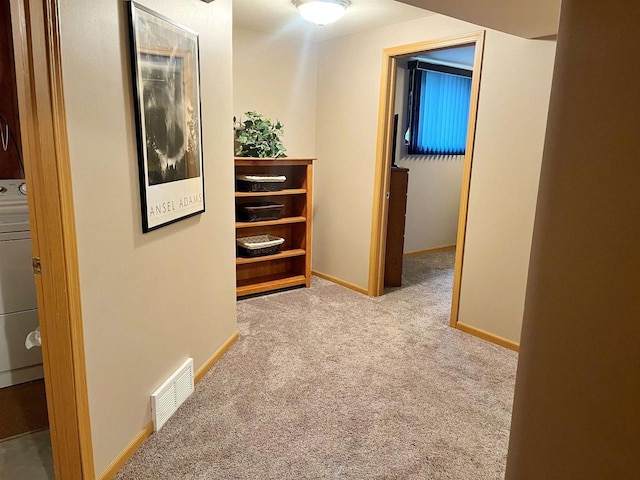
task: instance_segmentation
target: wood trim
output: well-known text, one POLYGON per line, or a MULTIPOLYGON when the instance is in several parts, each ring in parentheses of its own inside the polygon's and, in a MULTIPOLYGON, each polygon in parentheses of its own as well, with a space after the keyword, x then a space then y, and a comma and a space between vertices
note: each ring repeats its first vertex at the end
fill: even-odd
POLYGON ((396 59, 429 50, 472 44, 476 45, 473 74, 470 110, 470 119, 464 164, 459 218, 458 223, 456 258, 454 266, 454 281, 450 324, 455 327, 458 318, 460 293, 470 184, 481 73, 485 32, 481 31, 474 33, 454 36, 421 42, 385 49, 383 52, 378 123, 378 133, 374 188, 368 295, 373 296, 382 295, 384 290, 384 257, 386 238, 386 218, 388 210, 388 201, 385 194, 388 190, 391 161, 390 149, 392 140, 391 136, 395 95, 396 59))
POLYGON ((390 175, 392 139, 395 98, 397 60, 386 49, 383 52, 379 106, 376 162, 374 182, 374 191, 369 271, 368 287, 367 294, 371 296, 379 296, 383 294, 384 288, 384 273, 388 208, 389 203, 386 194, 390 187, 390 175))
POLYGON ((42 273, 35 276, 40 322, 43 340, 43 360, 51 434, 54 467, 58 477, 71 480, 95 478, 86 381, 75 223, 63 91, 58 4, 57 0, 11 0, 14 43, 23 146, 32 234, 33 254, 41 259, 42 273))
POLYGON ((236 330, 229 339, 225 341, 221 347, 197 370, 194 377, 194 381, 196 384, 200 382, 204 376, 231 347, 239 338, 239 334, 236 330))
POLYGON ((403 255, 408 257, 421 255, 431 253, 442 251, 451 250, 456 248, 455 244, 451 245, 449 245, 437 247, 421 250, 404 253, 403 255))
POLYGON ((313 206, 313 163, 309 161, 307 169, 305 185, 307 192, 304 214, 306 218, 306 223, 304 247, 307 253, 305 260, 305 285, 308 289, 311 285, 312 259, 312 238, 313 233, 312 228, 313 206))
POLYGON ((118 472, 133 455, 154 432, 153 422, 149 422, 136 436, 114 460, 98 478, 98 480, 112 480, 118 472))
POLYGON ((276 220, 263 221, 247 222, 236 222, 235 229, 250 228, 279 225, 283 225, 297 223, 303 223, 307 221, 307 218, 304 216, 297 216, 293 217, 283 217, 276 220))
POLYGON ((477 337, 490 342, 514 351, 519 352, 520 345, 518 343, 483 330, 458 321, 454 328, 477 337))
POLYGON ((302 285, 307 286, 308 276, 301 274, 298 275, 288 272, 255 277, 237 282, 236 293, 236 297, 243 297, 260 293, 268 292, 272 292, 302 285))
POLYGON ((278 196, 299 195, 307 194, 307 189, 285 189, 272 192, 235 192, 235 197, 241 198, 248 197, 278 196))
POLYGON ((314 157, 293 157, 271 158, 240 157, 234 157, 234 162, 236 166, 259 166, 263 165, 265 160, 274 165, 303 165, 305 164, 310 165, 317 159, 314 157))
MULTIPOLYGON (((154 432, 153 422, 149 422, 134 438, 113 461, 98 478, 98 480, 112 480, 118 472, 133 455, 154 432)), ((194 376, 194 384, 199 383, 205 375, 229 349, 237 340, 239 336, 238 332, 235 332, 197 371, 194 376)))
POLYGON ((472 33, 456 35, 429 40, 393 47, 388 48, 384 50, 385 54, 391 57, 399 57, 410 56, 424 51, 472 44, 476 42, 479 36, 484 36, 484 31, 481 31, 472 33))
POLYGON ((283 250, 278 253, 270 255, 259 256, 253 257, 236 257, 236 265, 245 265, 250 264, 270 261, 279 259, 290 258, 298 256, 302 256, 306 254, 306 251, 302 249, 292 249, 288 250, 283 250))
POLYGON ((454 280, 452 294, 452 301, 450 321, 450 325, 455 327, 458 321, 460 296, 466 234, 469 197, 471 182, 472 168, 478 105, 484 47, 485 31, 478 33, 475 43, 476 46, 472 82, 470 111, 469 116, 469 124, 463 170, 463 174, 456 243, 457 247, 454 264, 454 280))
POLYGON ((340 279, 330 275, 326 274, 313 270, 311 275, 314 275, 349 289, 368 296, 368 290, 346 281, 340 279))

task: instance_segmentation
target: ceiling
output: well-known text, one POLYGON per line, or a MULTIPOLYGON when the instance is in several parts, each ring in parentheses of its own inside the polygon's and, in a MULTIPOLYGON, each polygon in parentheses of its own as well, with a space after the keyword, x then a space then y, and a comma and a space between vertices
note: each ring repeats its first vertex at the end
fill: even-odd
POLYGON ((475 45, 466 45, 468 46, 452 47, 436 50, 432 50, 425 52, 418 56, 412 58, 433 63, 437 63, 464 68, 471 69, 473 68, 475 53, 475 45))
POLYGON ((391 0, 352 0, 343 18, 332 24, 320 27, 310 23, 301 18, 291 0, 233 0, 233 8, 234 26, 244 28, 271 33, 287 34, 309 38, 318 41, 351 34, 423 17, 434 14, 421 8, 408 5, 391 0))
POLYGON ((561 0, 353 0, 342 19, 335 23, 323 27, 319 27, 303 20, 290 0, 233 0, 234 25, 241 28, 304 37, 318 41, 360 32, 431 15, 435 12, 479 25, 526 38, 536 38, 557 35, 561 0))
POLYGON ((435 12, 486 27, 526 38, 535 38, 552 36, 557 34, 558 30, 561 0, 397 0, 400 2, 420 7, 435 12))

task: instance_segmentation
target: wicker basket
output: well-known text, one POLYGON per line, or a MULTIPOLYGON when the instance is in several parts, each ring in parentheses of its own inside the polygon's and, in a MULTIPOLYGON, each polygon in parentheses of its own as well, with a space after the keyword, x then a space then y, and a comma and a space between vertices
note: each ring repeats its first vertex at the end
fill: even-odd
POLYGON ((243 257, 256 257, 276 254, 285 240, 283 238, 270 235, 259 235, 255 236, 236 238, 238 254, 243 257))
POLYGON ((273 220, 277 220, 284 205, 273 202, 262 202, 260 203, 238 205, 236 212, 236 217, 238 221, 247 222, 252 222, 273 220))
POLYGON ((245 175, 236 175, 236 187, 238 191, 245 192, 263 192, 278 191, 282 189, 283 185, 286 180, 286 176, 282 175, 252 174, 245 175))

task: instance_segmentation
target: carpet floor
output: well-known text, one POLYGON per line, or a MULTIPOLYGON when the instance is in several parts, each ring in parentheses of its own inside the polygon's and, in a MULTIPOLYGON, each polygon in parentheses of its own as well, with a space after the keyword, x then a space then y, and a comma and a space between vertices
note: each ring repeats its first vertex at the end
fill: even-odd
POLYGON ((453 251, 405 258, 403 287, 391 289, 382 297, 370 298, 314 276, 312 287, 238 301, 239 340, 198 385, 195 392, 159 432, 153 435, 119 472, 115 479, 485 479, 504 478, 517 354, 448 327, 452 282, 453 251))

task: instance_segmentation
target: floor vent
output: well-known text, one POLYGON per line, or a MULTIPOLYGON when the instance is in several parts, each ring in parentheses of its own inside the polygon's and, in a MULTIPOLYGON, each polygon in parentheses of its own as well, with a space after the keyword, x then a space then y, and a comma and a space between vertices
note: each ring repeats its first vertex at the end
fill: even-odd
POLYGON ((193 359, 189 358, 186 362, 163 383, 151 396, 151 412, 155 431, 159 430, 187 398, 193 393, 194 389, 193 359))

